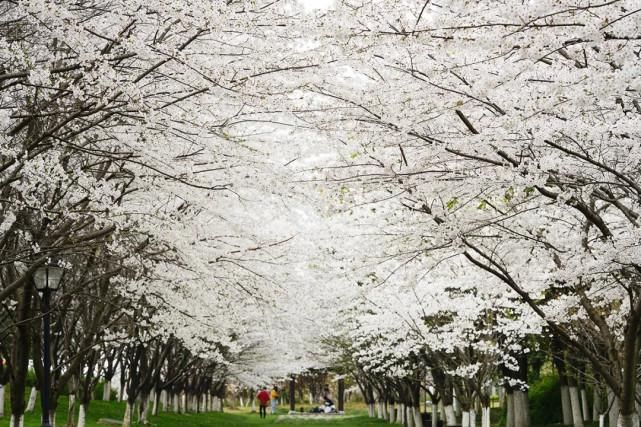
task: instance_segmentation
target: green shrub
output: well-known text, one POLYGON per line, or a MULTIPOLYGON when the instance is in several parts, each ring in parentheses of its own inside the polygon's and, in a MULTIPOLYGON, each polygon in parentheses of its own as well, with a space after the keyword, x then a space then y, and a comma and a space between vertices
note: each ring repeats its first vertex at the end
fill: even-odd
POLYGON ((560 386, 558 376, 543 376, 535 383, 530 386, 529 393, 529 397, 532 425, 547 425, 561 423, 562 419, 561 400, 560 386))

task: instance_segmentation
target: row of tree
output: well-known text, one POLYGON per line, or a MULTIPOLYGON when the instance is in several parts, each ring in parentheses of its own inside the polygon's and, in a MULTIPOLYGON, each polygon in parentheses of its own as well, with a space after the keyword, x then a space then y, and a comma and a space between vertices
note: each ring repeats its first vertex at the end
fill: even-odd
MULTIPOLYGON (((282 368, 266 363, 275 345, 269 327, 253 329, 275 306, 275 296, 286 291, 278 288, 277 274, 267 274, 282 254, 281 246, 293 236, 290 230, 275 223, 283 209, 279 194, 269 188, 282 188, 277 174, 235 130, 250 111, 268 105, 257 76, 289 72, 287 67, 313 64, 307 54, 294 54, 280 62, 275 52, 282 48, 283 22, 301 8, 265 2, 158 1, 152 4, 114 0, 85 0, 77 2, 1 2, 0 7, 0 361, 0 407, 4 407, 4 386, 10 384, 11 427, 20 427, 26 406, 25 389, 30 363, 35 371, 38 389, 42 390, 41 300, 31 280, 35 270, 45 264, 56 264, 66 269, 60 290, 53 295, 51 312, 53 381, 50 392, 52 417, 62 393, 71 393, 71 408, 79 404, 78 425, 83 425, 88 406, 99 380, 108 385, 117 373, 128 400, 124 425, 130 425, 135 401, 140 403, 140 420, 145 422, 150 395, 185 406, 187 402, 211 406, 209 396, 222 397, 226 378, 233 375, 253 384, 282 368), (268 190, 274 195, 269 202, 260 198, 268 190)), ((280 360, 286 365, 298 355, 295 344, 291 353, 280 360)))
POLYGON ((388 418, 398 420, 390 409, 398 402, 414 410, 403 419, 418 421, 418 396, 422 387, 443 403, 448 424, 457 424, 450 409, 454 393, 463 408, 463 426, 471 425, 469 413, 481 407, 483 425, 488 427, 490 386, 503 383, 508 397, 508 425, 527 426, 527 372, 533 369, 530 355, 545 347, 562 377, 565 422, 580 426, 590 413, 584 406, 586 390, 595 390, 597 413, 610 415, 610 426, 638 426, 639 379, 641 331, 641 283, 640 244, 641 186, 639 38, 639 7, 631 2, 500 1, 452 2, 387 2, 355 8, 340 3, 331 13, 353 16, 352 38, 345 41, 358 53, 347 72, 319 91, 343 123, 337 130, 334 117, 315 122, 326 135, 344 140, 343 156, 330 165, 317 166, 339 185, 331 200, 351 223, 361 244, 334 255, 361 273, 340 314, 335 335, 370 401, 387 402, 388 418))

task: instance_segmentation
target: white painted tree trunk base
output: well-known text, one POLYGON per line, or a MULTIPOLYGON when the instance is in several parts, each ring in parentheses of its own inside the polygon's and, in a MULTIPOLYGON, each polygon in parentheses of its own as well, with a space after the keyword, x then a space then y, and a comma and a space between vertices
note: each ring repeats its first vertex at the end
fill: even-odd
POLYGON ((26 412, 33 412, 33 411, 35 407, 37 395, 37 391, 36 387, 31 387, 30 394, 27 405, 26 410, 26 412))
POLYGON ((609 426, 614 426, 618 425, 619 405, 619 399, 610 391, 608 391, 608 405, 610 409, 609 412, 609 426))
POLYGON ((168 394, 166 390, 162 390, 161 393, 161 409, 164 413, 164 411, 168 411, 168 394))
POLYGON ((526 391, 515 390, 512 394, 513 394, 514 404, 514 423, 515 427, 530 427, 529 403, 528 399, 528 395, 526 391))
POLYGON ((570 386, 569 391, 571 407, 573 424, 574 427, 584 427, 583 419, 578 387, 574 386, 570 386))
POLYGON ((20 415, 17 420, 15 416, 15 415, 12 414, 10 420, 10 427, 24 427, 24 415, 20 415))
POLYGON ((455 411, 453 405, 445 405, 444 407, 446 419, 446 425, 451 426, 452 426, 457 424, 455 411))
POLYGON ((132 423, 133 413, 133 405, 127 401, 126 406, 125 414, 124 414, 122 427, 131 427, 132 423))
POLYGON ((462 419, 461 426, 464 427, 470 427, 470 415, 469 411, 462 411, 462 419))
POLYGON ((491 409, 488 407, 483 407, 482 409, 481 424, 482 427, 491 427, 491 409))
POLYGON ((592 415, 592 419, 596 421, 598 419, 599 419, 602 411, 601 404, 601 400, 599 390, 597 386, 595 386, 593 390, 593 398, 592 415))
POLYGON ((591 416, 588 399, 587 392, 588 391, 584 388, 580 389, 580 394, 582 410, 583 420, 586 421, 591 421, 591 416))
POLYGON ((470 427, 476 427, 476 410, 472 409, 470 411, 470 427))
POLYGON ((375 410, 374 405, 373 403, 369 403, 368 406, 368 415, 370 418, 374 418, 375 416, 375 410))
POLYGON ((414 421, 414 426, 417 427, 424 427, 421 413, 419 407, 414 407, 412 409, 414 421))
POLYGON ((0 418, 3 417, 4 417, 4 412, 5 394, 5 389, 3 385, 0 385, 0 418))
POLYGON ((514 396, 513 392, 506 392, 506 403, 507 409, 506 407, 507 412, 506 417, 506 427, 515 427, 514 412, 514 396))
POLYGON ((561 385, 561 396, 562 416, 564 425, 570 425, 573 423, 572 414, 572 408, 570 399, 569 388, 565 385, 561 385))
POLYGON ((110 401, 111 397, 111 385, 110 381, 106 380, 105 379, 105 383, 103 385, 103 393, 102 400, 105 401, 110 401))
POLYGON ((619 427, 638 427, 639 425, 639 419, 638 414, 634 413, 633 414, 625 415, 619 414, 617 419, 617 423, 616 426, 619 427))
POLYGON ((79 408, 77 427, 85 427, 86 425, 86 417, 87 409, 86 404, 81 404, 80 403, 79 408))
POLYGON ((415 427, 414 424, 414 419, 412 411, 413 411, 412 407, 408 406, 406 406, 405 410, 406 426, 409 427, 415 427))

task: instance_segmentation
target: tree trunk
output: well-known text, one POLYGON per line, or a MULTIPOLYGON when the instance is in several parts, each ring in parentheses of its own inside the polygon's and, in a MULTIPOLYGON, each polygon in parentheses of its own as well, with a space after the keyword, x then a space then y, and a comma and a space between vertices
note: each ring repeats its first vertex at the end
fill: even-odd
POLYGON ((124 414, 122 427, 131 427, 132 423, 133 413, 133 405, 134 404, 129 401, 126 402, 126 407, 125 414, 124 414))
POLYGON ((506 414, 506 427, 515 427, 515 405, 514 392, 509 390, 506 393, 506 407, 507 405, 506 414))
POLYGON ((159 412, 161 404, 160 401, 161 401, 162 391, 158 392, 157 390, 153 395, 154 396, 153 403, 152 416, 157 416, 159 412))
POLYGON ((470 427, 470 415, 469 411, 463 410, 462 413, 462 417, 461 426, 464 427, 470 427))
POLYGON ((569 387, 569 392, 572 412, 572 416, 573 422, 574 427, 584 427, 581 404, 580 402, 578 386, 573 385, 569 387))
POLYGON ((610 390, 608 390, 608 397, 609 417, 609 426, 612 427, 617 426, 618 419, 619 413, 619 400, 614 393, 610 390))
POLYGON ((424 427, 423 424, 421 412, 420 407, 416 406, 412 408, 414 421, 414 426, 417 427, 424 427))
POLYGON ((438 405, 435 405, 433 402, 432 404, 432 418, 431 427, 438 427, 439 414, 438 405))
POLYGON ((415 427, 414 424, 413 409, 411 406, 407 405, 405 407, 405 418, 407 427, 415 427))
POLYGON ((514 398, 514 421, 515 427, 530 427, 529 404, 527 391, 516 390, 513 392, 514 398))
POLYGON ((75 425, 75 421, 76 401, 76 395, 74 394, 69 394, 68 399, 68 405, 67 426, 71 426, 75 425))
POLYGON ((489 407, 483 407, 482 410, 482 415, 481 426, 484 427, 491 427, 491 417, 490 419, 491 413, 491 408, 489 407))
POLYGON ((139 409, 138 414, 138 424, 143 424, 143 425, 147 424, 148 415, 149 399, 149 395, 143 392, 140 397, 139 409))
POLYGON ((374 418, 375 416, 375 412, 374 403, 370 403, 372 402, 368 403, 368 415, 370 418, 374 418))
POLYGON ((77 427, 85 427, 86 423, 87 404, 81 403, 79 406, 78 420, 77 427))
POLYGON ((105 379, 105 381, 103 385, 103 395, 102 400, 105 401, 110 401, 111 391, 111 383, 110 381, 105 379))
POLYGON ((5 389, 3 385, 1 383, 0 385, 0 418, 4 416, 4 412, 5 396, 5 389))
POLYGON ((470 427, 476 427, 476 411, 475 409, 471 409, 470 412, 470 427))
POLYGON ((26 412, 33 412, 33 411, 35 407, 37 395, 37 390, 35 386, 33 386, 30 391, 30 395, 28 401, 26 409, 26 412))
POLYGON ((456 391, 454 389, 453 392, 453 402, 452 402, 455 415, 458 418, 462 417, 462 409, 459 401, 456 395, 456 391))
POLYGON ((389 418, 388 422, 393 425, 396 421, 396 409, 394 404, 390 402, 389 407, 389 418))
POLYGON ((19 417, 17 417, 12 414, 11 416, 10 423, 10 427, 24 427, 24 415, 22 415, 19 417))
POLYGON ((635 413, 631 414, 623 415, 625 414, 619 414, 616 426, 619 427, 638 427, 639 423, 638 415, 635 413))
POLYGON ((456 417, 453 405, 447 405, 444 407, 446 418, 446 425, 448 426, 452 426, 457 424, 456 419, 456 417))
POLYGON ((591 417, 588 399, 587 392, 586 388, 581 388, 580 392, 581 402, 582 408, 583 420, 588 422, 591 421, 591 417))
POLYGON ((598 385, 595 385, 593 391, 593 398, 592 415, 592 419, 596 421, 599 417, 600 416, 602 411, 601 404, 601 394, 600 394, 598 385))
POLYGON ((562 416, 563 420, 562 421, 564 425, 571 425, 573 422, 571 401, 570 397, 569 388, 567 385, 561 385, 561 396, 562 416))
POLYGON ((174 393, 173 393, 171 397, 172 405, 173 412, 178 413, 179 411, 179 402, 178 395, 174 393))

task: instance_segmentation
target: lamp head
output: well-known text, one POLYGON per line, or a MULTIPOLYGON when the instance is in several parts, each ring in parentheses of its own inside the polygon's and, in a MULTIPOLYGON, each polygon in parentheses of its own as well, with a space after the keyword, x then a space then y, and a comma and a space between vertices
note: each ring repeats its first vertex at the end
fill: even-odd
POLYGON ((64 272, 63 268, 52 262, 49 262, 36 269, 33 275, 35 285, 38 291, 46 291, 44 290, 54 291, 58 290, 64 272))

